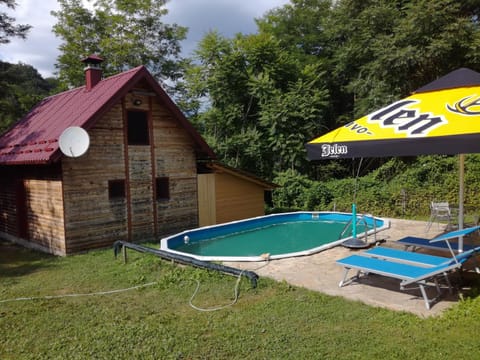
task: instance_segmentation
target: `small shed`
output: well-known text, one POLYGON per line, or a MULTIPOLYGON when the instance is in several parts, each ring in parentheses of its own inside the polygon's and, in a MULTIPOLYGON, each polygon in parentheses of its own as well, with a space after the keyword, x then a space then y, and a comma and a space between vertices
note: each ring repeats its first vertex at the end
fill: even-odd
POLYGON ((210 162, 203 165, 204 170, 198 175, 199 215, 199 226, 205 226, 264 215, 265 213, 265 199, 274 188, 278 187, 278 185, 265 181, 250 173, 216 162, 210 162))
POLYGON ((208 198, 214 209, 209 211, 207 203, 201 202, 201 212, 215 212, 215 222, 263 213, 258 200, 255 210, 249 211, 240 203, 236 215, 223 204, 233 204, 237 192, 244 188, 243 197, 250 197, 245 192, 254 191, 256 200, 260 198, 261 181, 214 163, 216 155, 145 67, 140 66, 113 76, 103 79, 100 65, 103 60, 95 55, 85 59, 85 85, 45 98, 0 137, 0 237, 43 251, 60 255, 66 255, 91 249, 109 246, 117 240, 135 241, 158 240, 160 236, 199 226, 199 199, 208 198), (81 157, 71 157, 61 151, 58 140, 65 129, 82 127, 89 134, 89 149, 81 157), (209 171, 215 174, 214 191, 220 197, 212 200, 209 194, 198 193, 211 190, 211 182, 205 186, 198 186, 204 179, 198 176, 198 163, 212 163, 209 171))

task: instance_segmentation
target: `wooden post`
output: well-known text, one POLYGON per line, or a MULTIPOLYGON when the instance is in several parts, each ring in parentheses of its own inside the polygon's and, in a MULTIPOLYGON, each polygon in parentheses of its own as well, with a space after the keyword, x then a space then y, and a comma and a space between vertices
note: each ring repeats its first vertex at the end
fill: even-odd
POLYGON ((122 244, 122 251, 124 260, 124 264, 128 263, 127 262, 127 250, 126 246, 123 246, 122 244))

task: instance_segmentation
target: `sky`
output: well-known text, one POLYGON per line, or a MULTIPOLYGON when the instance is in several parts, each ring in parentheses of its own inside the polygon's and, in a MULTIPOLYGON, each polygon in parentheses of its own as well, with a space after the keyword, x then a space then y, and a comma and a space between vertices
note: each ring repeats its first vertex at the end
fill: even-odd
MULTIPOLYGON (((237 33, 247 34, 256 32, 256 26, 254 19, 262 16, 268 10, 288 4, 290 0, 170 0, 167 4, 170 13, 162 19, 163 23, 175 23, 189 28, 186 41, 182 42, 183 56, 189 56, 206 33, 214 29, 226 37, 231 37, 237 33)), ((37 69, 43 77, 53 76, 56 59, 59 54, 58 48, 60 41, 52 32, 52 28, 57 19, 49 14, 53 10, 59 10, 59 6, 56 0, 16 0, 17 6, 15 10, 11 15, 16 19, 16 24, 29 24, 33 26, 28 35, 26 40, 11 38, 11 43, 4 45, 0 45, 0 60, 12 63, 23 63, 31 65, 37 69)), ((3 5, 0 11, 6 11, 3 5)), ((88 0, 84 0, 84 2, 88 5, 88 0)))

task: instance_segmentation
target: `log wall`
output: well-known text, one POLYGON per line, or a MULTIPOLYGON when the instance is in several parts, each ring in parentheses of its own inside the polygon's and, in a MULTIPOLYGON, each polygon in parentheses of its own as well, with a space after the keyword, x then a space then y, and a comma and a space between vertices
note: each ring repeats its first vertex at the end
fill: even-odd
POLYGON ((92 248, 109 246, 116 240, 142 241, 156 239, 158 235, 163 235, 198 226, 196 167, 196 158, 192 140, 183 128, 178 125, 173 117, 154 97, 140 96, 134 98, 143 100, 141 105, 133 107, 133 96, 128 94, 122 104, 117 104, 89 130, 90 140, 90 148, 84 156, 75 159, 67 158, 62 159, 65 205, 66 253, 72 253, 92 248), (150 145, 127 145, 124 124, 127 109, 144 110, 149 114, 151 140, 150 145), (108 199, 108 180, 125 180, 125 199, 108 199), (167 177, 169 181, 169 199, 155 199, 155 179, 159 177, 167 177))
POLYGON ((153 173, 151 157, 151 150, 150 146, 128 146, 129 179, 128 183, 129 190, 131 227, 129 236, 131 241, 141 241, 152 240, 155 236, 154 213, 153 173))
POLYGON ((62 158, 65 206, 66 252, 68 254, 93 248, 110 246, 115 240, 127 240, 127 217, 126 198, 109 199, 108 186, 108 180, 124 180, 126 176, 124 157, 124 144, 123 117, 122 104, 117 104, 89 130, 90 146, 86 154, 78 158, 62 158))
POLYGON ((164 235, 198 226, 197 183, 196 157, 193 146, 193 141, 185 130, 179 126, 170 113, 159 102, 152 102, 152 109, 154 144, 154 153, 156 177, 169 177, 170 196, 169 200, 156 200, 157 230, 160 235, 164 235))

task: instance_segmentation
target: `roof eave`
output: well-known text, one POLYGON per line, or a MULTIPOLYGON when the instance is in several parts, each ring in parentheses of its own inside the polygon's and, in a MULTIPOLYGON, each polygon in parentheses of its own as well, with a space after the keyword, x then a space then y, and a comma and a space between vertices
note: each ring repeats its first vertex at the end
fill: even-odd
MULTIPOLYGON (((195 144, 195 150, 199 160, 209 160, 216 159, 216 155, 172 100, 144 66, 133 69, 134 73, 131 78, 127 81, 95 112, 82 124, 82 127, 87 130, 91 129, 98 120, 103 116, 117 103, 131 91, 140 80, 145 80, 155 93, 179 122, 181 126, 185 129, 195 144)), ((32 161, 27 160, 15 161, 6 161, 0 162, 0 165, 29 165, 34 164, 38 165, 47 164, 59 161, 62 155, 58 148, 46 158, 32 161)), ((33 111, 41 102, 32 109, 33 111)))
POLYGON ((220 163, 216 161, 212 161, 205 164, 209 169, 215 170, 219 172, 224 172, 236 177, 249 181, 258 185, 262 187, 267 190, 272 190, 276 188, 280 187, 280 185, 264 180, 256 176, 243 170, 237 169, 224 164, 220 163))

